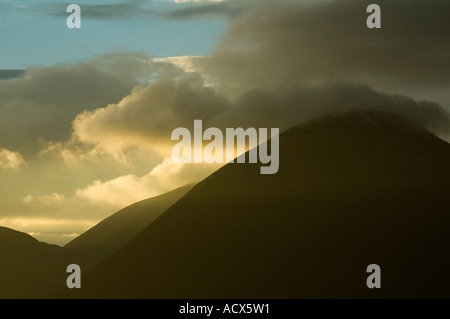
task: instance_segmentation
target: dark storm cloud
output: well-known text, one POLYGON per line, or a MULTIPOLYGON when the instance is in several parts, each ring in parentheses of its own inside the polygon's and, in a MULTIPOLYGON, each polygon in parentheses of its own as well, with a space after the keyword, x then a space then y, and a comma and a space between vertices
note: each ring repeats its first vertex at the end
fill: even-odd
POLYGON ((283 130, 310 119, 328 114, 345 112, 353 110, 363 111, 368 110, 382 111, 399 115, 417 126, 423 127, 439 135, 446 135, 450 133, 450 114, 437 103, 425 101, 417 101, 401 95, 391 95, 377 92, 367 86, 346 83, 314 88, 292 87, 286 90, 274 91, 263 89, 257 89, 246 92, 239 97, 228 112, 219 115, 215 120, 222 127, 229 125, 248 127, 279 127, 283 130))
POLYGON ((219 49, 206 63, 207 69, 219 82, 236 84, 244 87, 272 86, 287 83, 316 83, 322 81, 337 81, 344 80, 377 85, 381 88, 401 87, 442 88, 450 85, 450 43, 447 30, 450 30, 450 2, 445 0, 433 0, 429 1, 415 0, 377 1, 381 7, 382 29, 368 29, 366 23, 368 2, 357 0, 341 0, 303 4, 294 1, 266 2, 232 25, 225 36, 219 49))

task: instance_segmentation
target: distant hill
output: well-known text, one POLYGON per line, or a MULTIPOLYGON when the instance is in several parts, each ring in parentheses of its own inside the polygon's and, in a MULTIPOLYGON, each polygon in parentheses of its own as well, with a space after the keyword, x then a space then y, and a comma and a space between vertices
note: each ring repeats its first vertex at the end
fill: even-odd
POLYGON ((195 184, 191 184, 176 189, 165 194, 141 201, 127 207, 114 214, 102 221, 98 224, 73 240, 66 245, 67 248, 80 247, 100 246, 104 248, 104 251, 111 252, 121 247, 146 227, 164 212, 168 208, 190 190, 195 184))
POLYGON ((7 298, 32 298, 41 297, 53 291, 65 281, 65 271, 70 259, 68 255, 63 253, 63 248, 55 245, 49 245, 38 241, 29 235, 0 226, 0 299, 7 298))
POLYGON ((228 164, 198 184, 125 246, 87 273, 83 280, 83 288, 75 291, 62 290, 56 297, 111 298, 261 298, 356 297, 360 298, 381 297, 450 297, 450 202, 448 198, 450 187, 450 145, 427 131, 413 126, 397 116, 379 112, 351 112, 344 114, 324 117, 290 129, 280 135, 280 171, 274 175, 259 175, 260 164, 228 164), (366 287, 366 267, 371 263, 380 264, 382 272, 382 288, 371 290, 366 287))
POLYGON ((64 286, 68 275, 66 271, 68 265, 74 263, 81 266, 82 274, 121 246, 147 226, 165 210, 194 186, 186 185, 168 193, 136 203, 122 210, 106 219, 85 233, 78 237, 63 248, 56 245, 50 245, 39 241, 27 234, 0 226, 0 298, 41 298, 49 296, 56 291, 59 287, 64 286))

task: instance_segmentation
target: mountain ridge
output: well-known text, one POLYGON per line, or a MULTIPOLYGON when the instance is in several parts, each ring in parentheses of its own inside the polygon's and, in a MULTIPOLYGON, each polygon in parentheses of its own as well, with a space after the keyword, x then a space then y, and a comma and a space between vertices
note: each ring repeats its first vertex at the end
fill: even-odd
POLYGON ((136 235, 143 229, 152 222, 169 207, 191 189, 196 184, 192 183, 175 189, 166 193, 137 202, 122 209, 103 220, 99 223, 64 246, 68 248, 93 246, 97 245, 104 246, 107 251, 112 251, 120 247, 136 235))
POLYGON ((43 298, 50 295, 65 283, 67 276, 66 270, 67 266, 74 263, 79 265, 84 273, 141 231, 140 228, 144 228, 160 215, 169 206, 192 188, 193 184, 189 184, 178 188, 165 194, 144 200, 129 206, 110 216, 106 221, 112 221, 112 225, 107 223, 101 222, 82 235, 79 241, 62 247, 39 241, 30 235, 25 233, 0 226, 0 298, 23 298, 28 299, 43 298), (135 207, 146 209, 142 212, 135 211, 135 207), (116 226, 125 225, 125 229, 116 226))

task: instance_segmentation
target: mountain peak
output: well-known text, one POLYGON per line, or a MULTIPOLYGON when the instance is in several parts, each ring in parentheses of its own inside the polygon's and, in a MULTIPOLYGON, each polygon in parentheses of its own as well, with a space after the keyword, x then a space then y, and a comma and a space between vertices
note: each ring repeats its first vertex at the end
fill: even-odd
POLYGON ((107 260, 99 265, 87 276, 82 291, 70 292, 84 297, 143 298, 239 298, 400 297, 449 296, 447 283, 450 278, 447 267, 450 256, 447 245, 450 240, 448 229, 450 222, 448 195, 450 184, 450 145, 428 132, 409 124, 396 115, 374 112, 350 112, 325 117, 300 125, 280 134, 280 170, 274 175, 261 175, 257 164, 228 164, 198 184, 137 236, 107 260), (365 270, 372 262, 382 266, 385 289, 371 291, 365 287, 365 270), (404 264, 399 263, 399 253, 404 264))

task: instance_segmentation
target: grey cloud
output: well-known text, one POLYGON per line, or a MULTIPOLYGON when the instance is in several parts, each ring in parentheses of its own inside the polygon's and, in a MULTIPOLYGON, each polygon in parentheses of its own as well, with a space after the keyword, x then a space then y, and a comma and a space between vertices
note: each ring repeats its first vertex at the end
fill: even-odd
POLYGON ((212 3, 188 4, 184 5, 180 8, 174 9, 167 12, 162 13, 161 15, 166 18, 172 20, 183 20, 197 18, 201 18, 215 16, 222 16, 230 18, 234 18, 238 16, 242 13, 249 7, 250 1, 242 0, 240 1, 228 1, 212 3))
POLYGON ((138 6, 130 4, 118 4, 116 5, 105 4, 101 5, 83 5, 83 15, 85 18, 100 19, 133 19, 154 18, 158 16, 154 11, 147 9, 142 8, 138 6))
POLYGON ((324 87, 308 88, 297 86, 284 90, 273 92, 263 89, 252 90, 245 93, 238 98, 229 112, 221 114, 215 118, 216 123, 223 127, 227 125, 263 127, 279 127, 284 130, 307 120, 328 114, 357 110, 361 111, 368 110, 382 111, 397 114, 414 124, 427 129, 441 136, 447 136, 450 132, 450 113, 437 103, 426 101, 417 101, 401 95, 391 95, 377 92, 367 86, 346 83, 332 85, 324 87))
POLYGON ((191 127, 194 119, 203 119, 208 121, 218 114, 225 112, 230 107, 230 102, 223 96, 217 93, 214 89, 204 86, 201 78, 197 74, 176 80, 166 78, 160 80, 145 87, 137 87, 124 99, 120 105, 111 105, 106 108, 80 114, 74 121, 74 130, 76 138, 86 143, 101 144, 106 148, 125 147, 142 144, 162 143, 166 145, 170 142, 170 134, 173 129, 180 126, 191 127), (114 132, 111 139, 105 132, 114 132))
POLYGON ((417 101, 401 95, 390 95, 377 92, 367 86, 355 85, 350 83, 311 88, 292 86, 287 89, 274 91, 266 89, 256 89, 245 92, 234 101, 227 99, 212 88, 204 87, 200 78, 195 76, 174 80, 163 79, 147 87, 135 89, 120 107, 114 106, 80 115, 74 123, 74 131, 84 142, 102 145, 112 144, 126 147, 143 144, 169 144, 172 130, 180 126, 192 129, 194 119, 202 119, 205 127, 215 126, 223 129, 227 127, 277 127, 284 130, 310 119, 327 114, 358 110, 371 110, 388 112, 400 115, 414 124, 425 128, 441 136, 445 136, 450 133, 450 114, 435 102, 417 101), (114 130, 113 141, 106 133, 114 130))
MULTIPOLYGON (((368 84, 382 90, 397 90, 406 94, 419 92, 429 96, 429 90, 441 90, 450 85, 450 41, 448 41, 450 2, 445 0, 433 0, 429 1, 415 0, 378 1, 382 11, 382 29, 373 30, 366 27, 366 12, 367 2, 356 0, 343 0, 339 1, 320 1, 316 3, 308 3, 288 1, 266 2, 236 21, 229 29, 217 51, 204 61, 210 76, 225 88, 246 90, 251 88, 280 86, 299 83, 307 85, 333 81, 349 81, 368 84)), ((449 99, 448 95, 439 100, 449 99)))
MULTIPOLYGON (((87 19, 108 20, 118 20, 156 18, 159 14, 155 11, 135 3, 120 3, 118 4, 84 4, 80 5, 82 12, 82 17, 87 19)), ((67 17, 66 9, 68 4, 48 4, 40 7, 41 12, 51 15, 67 17)))
POLYGON ((144 54, 118 54, 105 55, 92 60, 68 65, 63 64, 51 67, 31 68, 27 70, 24 77, 0 81, 0 147, 13 148, 19 147, 21 152, 34 152, 38 146, 35 142, 41 139, 55 141, 64 141, 71 135, 71 124, 76 115, 86 110, 91 110, 104 107, 111 103, 116 103, 129 93, 134 86, 139 83, 139 78, 163 75, 165 70, 172 76, 180 72, 176 67, 161 63, 155 64, 150 62, 150 57, 144 54))
MULTIPOLYGON (((174 5, 172 9, 164 8, 166 9, 156 8, 151 6, 151 1, 123 1, 122 3, 110 4, 84 4, 80 5, 82 10, 82 17, 87 19, 104 20, 125 20, 148 19, 158 19, 183 20, 217 16, 223 16, 231 18, 236 17, 246 9, 253 0, 230 0, 228 1, 213 3, 186 3, 174 5)), ((60 17, 67 17, 66 9, 68 4, 62 3, 43 3, 38 6, 36 5, 24 8, 20 8, 8 7, 8 11, 18 11, 30 13, 36 13, 60 17)))
POLYGON ((0 70, 0 80, 6 80, 18 78, 22 78, 25 74, 25 71, 27 70, 14 70, 10 69, 12 70, 0 70))
MULTIPOLYGON (((89 19, 106 20, 141 19, 158 17, 159 14, 155 11, 145 6, 145 1, 123 1, 122 3, 108 4, 101 3, 97 4, 80 4, 82 17, 89 19)), ((66 17, 69 15, 66 11, 67 7, 71 2, 63 3, 55 3, 43 2, 45 3, 33 4, 29 4, 25 6, 9 5, 4 5, 0 4, 1 11, 6 14, 17 13, 35 14, 59 17, 66 17)))
MULTIPOLYGON (((43 77, 33 86, 37 92, 66 83, 68 87, 78 86, 87 92, 81 95, 79 91, 69 99, 71 91, 61 94, 59 90, 52 94, 38 94, 26 99, 26 90, 18 94, 24 100, 58 109, 54 105, 64 105, 73 110, 53 126, 61 126, 54 138, 67 135, 67 123, 79 112, 105 106, 104 111, 82 113, 75 122, 75 129, 88 140, 101 141, 107 132, 114 131, 116 135, 132 137, 143 136, 145 140, 166 139, 174 127, 191 125, 193 119, 200 118, 210 123, 231 126, 276 126, 285 128, 307 119, 327 113, 352 109, 380 109, 403 114, 417 123, 437 132, 446 132, 448 125, 448 115, 442 107, 433 102, 420 102, 397 95, 380 94, 366 86, 348 84, 333 85, 333 83, 368 83, 371 87, 388 86, 395 92, 404 86, 411 91, 417 86, 428 88, 441 87, 450 81, 448 58, 450 46, 441 27, 450 23, 443 12, 450 7, 445 1, 435 0, 428 6, 417 0, 381 1, 383 25, 382 30, 369 30, 365 25, 367 4, 356 0, 308 2, 286 1, 274 3, 269 1, 253 2, 252 10, 235 20, 213 56, 202 58, 200 63, 205 70, 206 78, 215 84, 214 88, 205 87, 201 79, 195 76, 178 80, 163 79, 147 87, 135 88, 121 108, 105 105, 115 103, 129 92, 140 64, 127 65, 124 61, 115 65, 121 71, 121 77, 112 77, 114 84, 102 85, 106 81, 94 79, 102 74, 109 64, 107 56, 96 61, 96 69, 90 65, 78 66, 85 73, 91 73, 87 82, 72 80, 64 74, 77 74, 63 70, 59 76, 55 70, 51 81, 43 77), (128 85, 121 86, 124 76, 131 68, 128 85), (76 100, 76 106, 71 104, 70 99, 76 100), (50 96, 53 101, 42 101, 50 96), (115 84, 119 89, 111 89, 115 84)), ((24 126, 32 128, 37 125, 45 132, 50 123, 39 124, 43 115, 34 112, 34 120, 24 126)), ((152 70, 158 77, 168 71, 169 64, 153 63, 152 70), (163 71, 156 71, 159 66, 163 71)), ((181 10, 188 8, 210 8, 210 4, 182 6, 181 10)), ((21 112, 24 104, 16 106, 17 114, 33 113, 26 108, 21 112)), ((177 77, 183 73, 173 66, 169 75, 177 77)), ((5 95, 11 102, 14 89, 6 89, 5 95)), ((234 0, 213 5, 233 5, 234 0)), ((41 107, 39 112, 52 114, 58 111, 45 111, 41 107)), ((37 129, 34 135, 48 137, 37 129)), ((3 127, 12 122, 11 114, 3 127)))

